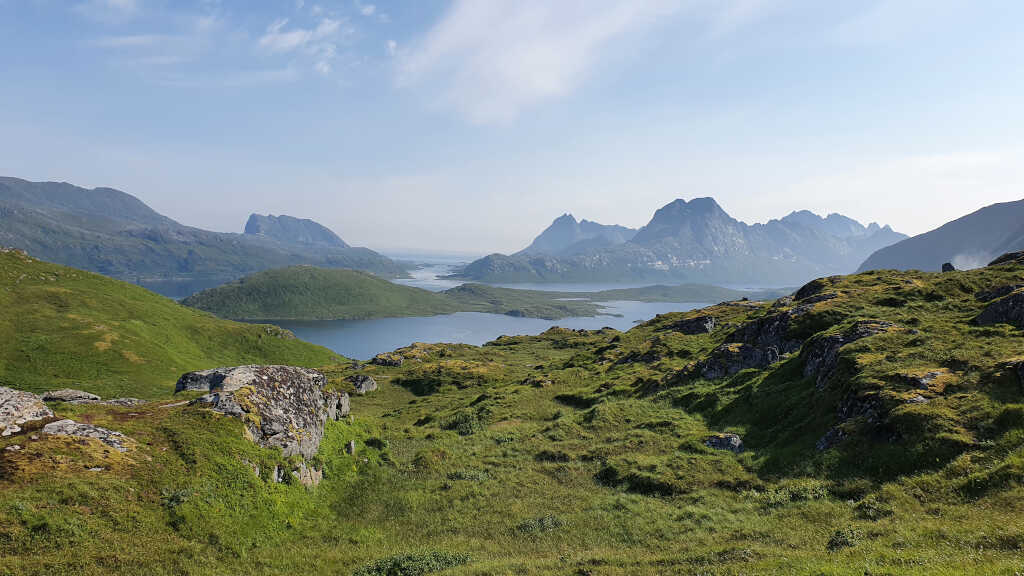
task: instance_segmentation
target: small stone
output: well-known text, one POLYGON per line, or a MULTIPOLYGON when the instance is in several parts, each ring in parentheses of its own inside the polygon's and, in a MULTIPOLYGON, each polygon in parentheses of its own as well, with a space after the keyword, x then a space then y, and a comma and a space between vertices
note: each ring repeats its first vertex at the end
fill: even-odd
POLYGON ((13 445, 8 446, 4 449, 7 451, 12 451, 10 452, 19 451, 23 448, 21 446, 17 444, 13 444, 13 445))
POLYGON ((730 433, 725 434, 720 434, 708 437, 705 442, 705 445, 716 450, 727 450, 738 454, 744 450, 743 442, 738 435, 730 433))

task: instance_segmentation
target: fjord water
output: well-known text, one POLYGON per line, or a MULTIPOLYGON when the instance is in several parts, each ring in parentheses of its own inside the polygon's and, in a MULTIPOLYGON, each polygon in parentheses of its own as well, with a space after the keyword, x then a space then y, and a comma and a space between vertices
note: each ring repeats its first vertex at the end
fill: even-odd
POLYGON ((654 303, 619 301, 604 303, 608 313, 620 316, 575 317, 552 320, 514 317, 505 315, 470 312, 424 317, 384 318, 364 320, 350 320, 295 322, 284 321, 275 323, 293 332, 301 339, 324 346, 349 358, 365 360, 381 352, 386 352, 416 342, 441 342, 480 345, 503 335, 536 335, 554 326, 576 329, 599 329, 606 326, 626 331, 640 321, 648 320, 658 314, 676 311, 684 311, 707 305, 699 303, 654 303))

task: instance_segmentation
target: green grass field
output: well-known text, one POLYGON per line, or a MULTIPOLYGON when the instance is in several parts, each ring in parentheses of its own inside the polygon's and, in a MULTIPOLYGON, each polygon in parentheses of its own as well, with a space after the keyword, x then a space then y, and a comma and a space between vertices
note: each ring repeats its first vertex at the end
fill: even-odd
POLYGON ((0 385, 38 392, 66 387, 80 388, 106 397, 125 396, 156 399, 172 392, 177 377, 187 371, 241 363, 288 363, 317 367, 338 357, 327 349, 296 340, 291 334, 273 326, 234 323, 185 307, 145 289, 99 275, 36 260, 12 251, 0 253, 0 378, 0 385))
MULTIPOLYGON (((378 392, 352 398, 353 420, 329 423, 318 459, 325 479, 316 489, 267 483, 266 470, 282 460, 279 452, 261 449, 241 438, 241 422, 193 408, 57 406, 58 413, 122 431, 140 442, 135 453, 105 453, 97 444, 19 437, 0 440, 1 447, 18 441, 25 449, 0 455, 0 574, 451 574, 690 574, 905 575, 1018 574, 1024 571, 1024 386, 1011 364, 1024 359, 1024 331, 1008 325, 974 326, 970 322, 985 305, 973 296, 977 291, 1024 281, 1024 266, 1005 266, 950 274, 876 272, 819 281, 818 292, 837 295, 814 303, 789 326, 785 336, 811 341, 846 332, 857 320, 892 321, 892 329, 845 345, 823 385, 804 373, 809 345, 762 369, 748 369, 711 381, 694 370, 742 327, 793 310, 802 302, 724 304, 703 310, 663 315, 628 332, 551 330, 536 337, 504 337, 483 347, 420 344, 396 351, 405 360, 401 367, 362 366, 381 383, 378 392), (708 448, 705 439, 723 431, 741 434, 746 450, 740 454, 708 448), (682 320, 711 314, 719 321, 711 333, 685 336, 678 328, 682 320), (823 451, 815 445, 834 428, 845 438, 823 451), (925 389, 908 378, 938 371, 925 389), (259 463, 263 476, 256 476, 246 461, 259 463), (355 457, 342 448, 356 439, 355 457)), ((332 387, 348 387, 349 363, 323 365, 332 387)))

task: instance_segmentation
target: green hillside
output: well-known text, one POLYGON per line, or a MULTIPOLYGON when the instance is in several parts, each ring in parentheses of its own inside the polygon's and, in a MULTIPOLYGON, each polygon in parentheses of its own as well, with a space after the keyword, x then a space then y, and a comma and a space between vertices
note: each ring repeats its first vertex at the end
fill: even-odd
MULTIPOLYGON (((883 271, 813 281, 791 297, 765 302, 735 301, 685 313, 666 314, 626 332, 553 329, 538 336, 503 337, 484 346, 418 344, 393 352, 404 360, 399 367, 337 365, 324 367, 331 386, 342 387, 353 373, 374 376, 380 390, 352 398, 352 418, 328 423, 317 459, 325 478, 315 489, 267 481, 266 463, 280 461, 280 452, 258 448, 243 438, 242 422, 193 407, 57 406, 58 417, 69 416, 121 431, 140 442, 133 454, 103 453, 96 445, 22 435, 0 441, 0 575, 338 574, 355 576, 516 574, 621 576, 679 574, 814 576, 1016 574, 1024 567, 1024 317, 1018 315, 1024 264, 1011 264, 948 274, 883 271), (730 433, 742 440, 743 451, 716 450, 708 442, 730 433)), ((44 281, 32 291, 48 294, 44 281)))
POLYGON ((330 362, 337 356, 327 350, 295 339, 291 334, 273 326, 241 324, 220 319, 186 307, 136 286, 95 274, 40 261, 14 250, 0 252, 0 365, 0 385, 39 392, 65 387, 80 388, 106 397, 125 396, 148 398, 162 397, 173 391, 173 384, 183 371, 248 363, 289 363, 314 366, 330 362))
POLYGON ((325 320, 432 315, 459 312, 483 312, 548 319, 552 320, 574 316, 595 316, 602 312, 601 302, 620 300, 675 302, 712 302, 739 298, 753 293, 705 285, 657 286, 589 292, 562 292, 516 289, 469 283, 441 292, 431 292, 423 289, 396 284, 367 273, 351 270, 296 266, 288 268, 260 272, 232 283, 203 291, 183 300, 183 304, 227 318, 239 320, 325 320))

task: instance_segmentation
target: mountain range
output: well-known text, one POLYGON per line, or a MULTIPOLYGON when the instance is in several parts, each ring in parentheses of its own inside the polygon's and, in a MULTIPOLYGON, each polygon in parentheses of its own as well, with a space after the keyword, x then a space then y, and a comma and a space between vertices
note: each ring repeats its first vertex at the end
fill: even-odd
POLYGON ((0 176, 0 245, 23 249, 38 258, 103 274, 135 283, 170 297, 183 297, 202 289, 218 285, 261 270, 303 264, 335 268, 353 268, 385 276, 403 275, 404 268, 370 249, 349 246, 330 230, 312 221, 283 216, 251 215, 243 234, 214 232, 186 226, 158 213, 134 196, 111 188, 86 189, 66 183, 29 181, 0 176))
POLYGON ((899 242, 881 249, 870 256, 860 267, 858 271, 888 269, 938 271, 943 263, 949 262, 959 269, 969 269, 983 266, 1000 254, 1024 249, 1024 200, 990 205, 946 224, 934 230, 899 242))
POLYGON ((578 223, 569 215, 560 217, 526 249, 512 255, 493 254, 468 264, 456 276, 481 281, 501 282, 646 281, 690 281, 723 283, 798 284, 815 277, 852 272, 870 253, 908 237, 876 223, 865 226, 853 219, 837 214, 821 217, 808 211, 798 211, 766 223, 749 225, 731 217, 711 198, 696 198, 689 201, 678 199, 657 210, 648 224, 634 233, 629 228, 605 226, 585 221, 578 223), (583 222, 588 223, 589 236, 583 236, 583 222))

